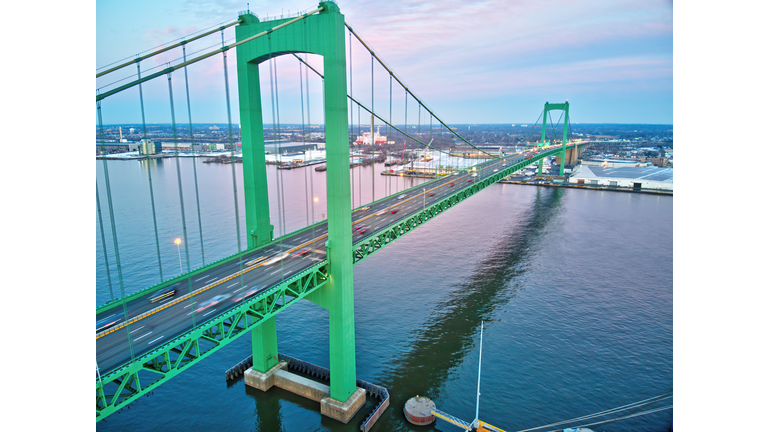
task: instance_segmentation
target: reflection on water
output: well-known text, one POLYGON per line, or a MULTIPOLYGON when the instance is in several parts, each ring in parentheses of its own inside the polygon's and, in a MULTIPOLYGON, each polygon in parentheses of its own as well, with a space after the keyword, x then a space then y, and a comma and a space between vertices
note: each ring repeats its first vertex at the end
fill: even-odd
MULTIPOLYGON (((432 397, 441 409, 468 420, 474 419, 479 323, 486 320, 480 418, 507 430, 519 430, 607 409, 672 390, 672 198, 622 193, 606 193, 512 185, 492 185, 354 267, 357 377, 388 387, 392 403, 374 430, 456 430, 444 422, 421 428, 406 423, 402 411, 405 400, 417 394, 432 397)), ((276 388, 264 393, 246 388, 242 380, 228 387, 223 372, 250 354, 250 338, 244 336, 117 414, 97 424, 97 430, 143 430, 175 427, 182 422, 193 430, 314 430, 356 431, 365 414, 360 414, 346 425, 319 416, 319 405, 276 388)), ((108 161, 127 293, 160 280, 146 171, 151 170, 158 218, 160 245, 164 277, 179 274, 178 253, 172 240, 180 231, 175 167, 161 160, 144 162, 108 161)), ((235 252, 237 248, 230 165, 197 164, 206 263, 235 252)), ((328 367, 328 312, 308 302, 301 302, 276 317, 280 352, 328 367)), ((325 174, 310 169, 284 171, 285 229, 291 232, 324 213, 325 174), (304 190, 314 190, 317 201, 307 201, 304 190)), ((669 429, 671 410, 598 427, 602 431, 655 431, 669 429)), ((188 204, 186 210, 191 266, 202 264, 196 207, 188 204)), ((100 238, 97 226, 97 304, 109 299, 100 238)), ((370 171, 350 171, 355 177, 355 205, 371 199, 370 171)), ((186 203, 195 203, 191 160, 180 160, 186 203)), ((405 179, 376 177, 375 198, 407 186, 405 179)), ((271 209, 277 209, 276 172, 269 171, 271 209)), ((109 222, 105 217, 108 257, 114 269, 109 222)), ((99 185, 103 207, 106 201, 101 177, 99 185)), ((242 180, 240 165, 235 166, 237 178, 242 180)))

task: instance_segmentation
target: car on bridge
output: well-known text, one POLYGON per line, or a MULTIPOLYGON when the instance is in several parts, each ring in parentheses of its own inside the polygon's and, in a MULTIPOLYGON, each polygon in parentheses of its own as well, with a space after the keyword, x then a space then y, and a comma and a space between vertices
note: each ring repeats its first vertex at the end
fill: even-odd
POLYGON ((451 183, 447 186, 452 187, 454 186, 454 183, 451 183))
POLYGON ((427 195, 431 197, 432 196, 434 196, 434 192, 431 192, 427 195))
POLYGON ((276 254, 272 255, 270 259, 268 261, 264 262, 264 265, 270 265, 282 260, 283 259, 290 255, 288 252, 286 252, 282 254, 276 254))
POLYGON ((181 286, 181 282, 180 282, 173 285, 157 291, 151 295, 148 299, 151 303, 153 303, 173 296, 181 286))
POLYGON ((242 293, 235 295, 232 299, 233 302, 238 302, 244 299, 257 293, 260 287, 253 287, 242 293))
POLYGON ((392 209, 390 212, 390 214, 394 214, 398 212, 398 209, 392 209))
POLYGON ((293 257, 299 257, 309 252, 309 249, 303 249, 301 250, 300 250, 291 255, 293 257))
POLYGON ((96 333, 98 333, 109 328, 113 326, 119 322, 123 320, 123 313, 119 313, 103 319, 96 322, 96 333))
POLYGON ((400 200, 404 199, 407 196, 404 194, 402 194, 398 196, 397 199, 400 200))
POLYGON ((231 294, 221 294, 201 303, 199 307, 196 310, 196 312, 201 312, 209 308, 218 304, 231 297, 231 294))

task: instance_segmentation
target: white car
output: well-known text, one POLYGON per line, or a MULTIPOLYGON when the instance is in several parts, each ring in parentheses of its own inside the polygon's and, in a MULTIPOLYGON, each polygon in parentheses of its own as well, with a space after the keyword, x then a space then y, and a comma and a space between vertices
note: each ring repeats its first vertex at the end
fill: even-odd
POLYGON ((396 198, 399 200, 405 199, 404 198, 407 196, 403 194, 400 195, 396 198))

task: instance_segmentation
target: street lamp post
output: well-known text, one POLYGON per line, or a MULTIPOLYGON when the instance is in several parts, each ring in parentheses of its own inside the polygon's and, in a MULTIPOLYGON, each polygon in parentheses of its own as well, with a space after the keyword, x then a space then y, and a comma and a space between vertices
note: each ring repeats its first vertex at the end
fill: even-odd
POLYGON ((426 194, 426 190, 427 189, 423 188, 423 213, 425 210, 425 202, 426 194))
POLYGON ((183 272, 183 267, 181 258, 180 253, 180 246, 181 240, 180 238, 176 238, 174 241, 174 242, 177 246, 177 250, 179 255, 179 259, 181 271, 182 274, 183 272))

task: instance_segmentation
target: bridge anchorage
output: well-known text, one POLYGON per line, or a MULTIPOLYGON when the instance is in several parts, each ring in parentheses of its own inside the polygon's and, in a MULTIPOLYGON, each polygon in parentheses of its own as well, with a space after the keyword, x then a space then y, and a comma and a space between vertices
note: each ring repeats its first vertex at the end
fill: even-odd
MULTIPOLYGON (((558 147, 544 148, 529 154, 489 159, 403 191, 377 200, 371 193, 371 202, 356 209, 353 218, 350 179, 350 127, 352 123, 348 99, 415 143, 445 154, 413 126, 407 126, 407 97, 413 97, 425 111, 433 117, 454 137, 474 147, 439 119, 394 74, 358 36, 359 40, 389 73, 406 91, 406 126, 401 129, 391 124, 391 103, 389 121, 371 107, 367 107, 347 93, 345 27, 357 37, 334 2, 324 1, 314 10, 294 18, 262 20, 249 12, 241 12, 237 20, 219 29, 235 26, 236 42, 187 61, 156 72, 96 95, 100 131, 103 99, 138 85, 140 98, 142 83, 167 76, 173 118, 172 73, 206 58, 222 53, 226 80, 226 52, 237 46, 238 91, 241 128, 247 250, 239 251, 239 224, 237 254, 191 270, 187 251, 187 272, 126 296, 123 287, 106 159, 103 164, 121 296, 97 308, 97 348, 96 421, 102 420, 186 370, 243 335, 251 334, 252 365, 245 373, 246 384, 265 391, 274 384, 321 402, 321 413, 346 424, 365 402, 367 387, 356 377, 353 266, 382 248, 474 194, 524 168, 562 150, 558 147), (260 65, 280 55, 313 54, 323 57, 322 79, 326 146, 327 219, 277 239, 270 219, 262 101, 259 77, 260 65), (286 371, 300 363, 283 362, 277 348, 276 315, 303 298, 327 309, 329 318, 329 353, 328 386, 318 386, 286 371), (217 297, 223 297, 228 284, 239 285, 235 300, 200 316, 194 315, 217 297), (270 280, 269 284, 252 285, 253 280, 282 265, 284 257, 294 269, 270 280), (158 332, 150 338, 131 335, 147 325, 158 332), (364 221, 369 224, 364 231, 350 229, 364 221), (313 260, 304 260, 307 248, 313 250, 313 260), (295 240, 296 246, 282 246, 285 239, 295 240), (311 240, 298 239, 311 233, 311 240)), ((588 145, 587 141, 568 145, 565 131, 562 152, 588 145)), ((568 104, 545 104, 545 111, 564 108, 568 125, 568 104)), ((99 76, 141 61, 143 57, 103 72, 99 76)), ((230 131, 231 159, 235 158, 230 131)), ((227 107, 229 111, 229 91, 227 86, 227 107)))

